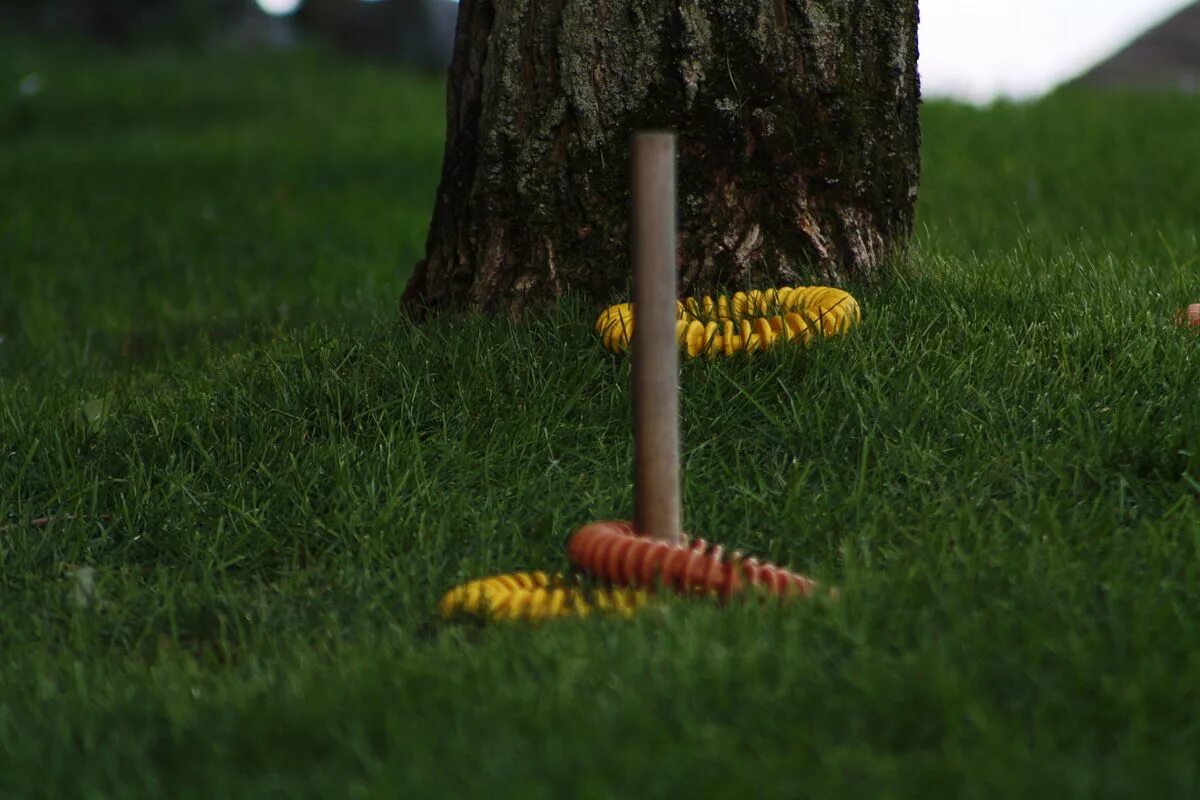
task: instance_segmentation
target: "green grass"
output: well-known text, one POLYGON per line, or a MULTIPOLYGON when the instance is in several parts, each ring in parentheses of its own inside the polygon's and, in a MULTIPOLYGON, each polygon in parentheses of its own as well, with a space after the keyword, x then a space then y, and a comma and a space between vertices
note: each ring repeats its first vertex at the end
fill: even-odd
POLYGON ((409 265, 419 257, 439 166, 441 87, 435 82, 309 56, 227 58, 163 55, 122 57, 6 41, 0 49, 0 549, 0 792, 5 796, 587 796, 1007 795, 1194 796, 1200 789, 1200 402, 1200 342, 1169 325, 1172 312, 1199 297, 1197 97, 1059 95, 1032 106, 925 106, 925 168, 918 237, 900 278, 886 287, 857 287, 867 321, 854 335, 805 350, 683 367, 686 520, 690 529, 788 563, 842 588, 841 600, 772 607, 672 603, 634 619, 482 628, 438 621, 435 601, 453 583, 504 569, 564 567, 563 542, 575 525, 631 511, 628 364, 604 356, 590 333, 591 310, 577 299, 521 323, 473 318, 412 327, 393 313, 409 265), (16 80, 35 70, 46 80, 40 96, 16 97, 16 80))

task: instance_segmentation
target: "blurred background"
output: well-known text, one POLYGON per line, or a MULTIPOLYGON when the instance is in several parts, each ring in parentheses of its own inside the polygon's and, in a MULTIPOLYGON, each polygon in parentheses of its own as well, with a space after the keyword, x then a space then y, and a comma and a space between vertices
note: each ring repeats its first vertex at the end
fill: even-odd
MULTIPOLYGON (((926 95, 984 104, 998 98, 1031 99, 1073 79, 1096 85, 1130 85, 1195 90, 1200 86, 1200 3, 1177 0, 921 0, 921 72, 926 95)), ((25 36, 81 37, 121 47, 177 45, 242 48, 284 48, 317 44, 358 56, 430 70, 442 70, 451 56, 457 5, 455 0, 0 0, 0 29, 25 36)))
POLYGON ((1200 85, 1200 4, 1194 0, 921 0, 920 67, 925 95, 983 103, 1001 97, 1016 99, 1034 99, 1063 84, 1075 80, 1091 86, 1124 86, 1195 91, 1200 85))
POLYGON ((80 37, 122 47, 187 46, 245 48, 289 48, 304 44, 323 44, 354 55, 428 69, 439 69, 449 62, 458 4, 452 0, 0 0, 0 30, 29 36, 80 37))

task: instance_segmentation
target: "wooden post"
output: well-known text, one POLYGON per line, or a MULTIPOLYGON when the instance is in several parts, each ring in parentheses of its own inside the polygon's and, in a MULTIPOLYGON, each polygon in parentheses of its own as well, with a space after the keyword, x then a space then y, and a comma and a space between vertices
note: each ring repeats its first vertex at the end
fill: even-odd
POLYGON ((632 142, 632 241, 634 328, 631 345, 635 450, 634 529, 639 533, 675 545, 686 543, 681 530, 680 473, 678 422, 678 353, 675 335, 676 309, 676 248, 675 137, 673 133, 635 133, 632 142))

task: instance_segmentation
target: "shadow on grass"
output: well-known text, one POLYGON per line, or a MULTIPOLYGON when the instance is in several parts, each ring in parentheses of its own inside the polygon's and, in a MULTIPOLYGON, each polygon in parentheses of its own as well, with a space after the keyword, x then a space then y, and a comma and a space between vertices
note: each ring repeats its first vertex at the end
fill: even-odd
POLYGON ((150 367, 212 353, 255 348, 285 336, 315 320, 315 315, 289 316, 286 320, 247 316, 236 316, 200 321, 194 320, 129 329, 103 330, 92 329, 75 336, 64 336, 53 342, 38 342, 20 334, 8 335, 0 344, 0 369, 10 375, 35 372, 49 365, 94 369, 115 369, 123 367, 150 367))

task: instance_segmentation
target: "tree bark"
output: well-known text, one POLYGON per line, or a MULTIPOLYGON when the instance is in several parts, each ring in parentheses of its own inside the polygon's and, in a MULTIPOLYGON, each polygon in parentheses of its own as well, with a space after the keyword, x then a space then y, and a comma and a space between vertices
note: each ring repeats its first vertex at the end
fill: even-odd
POLYGON ((447 141, 425 258, 416 266, 403 300, 416 313, 439 309, 509 310, 552 302, 570 288, 601 301, 628 290, 629 136, 636 129, 670 128, 679 132, 679 288, 684 293, 871 277, 910 234, 919 172, 917 0, 462 0, 448 90, 447 141))

